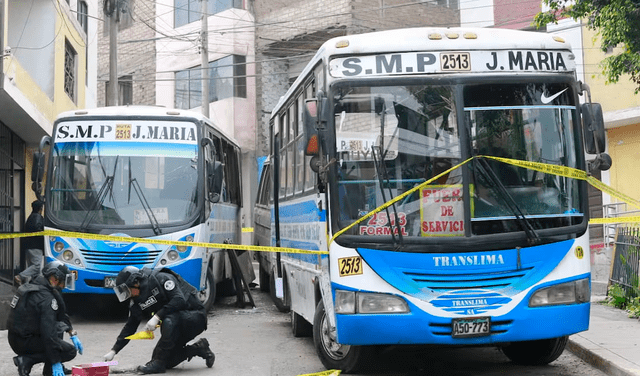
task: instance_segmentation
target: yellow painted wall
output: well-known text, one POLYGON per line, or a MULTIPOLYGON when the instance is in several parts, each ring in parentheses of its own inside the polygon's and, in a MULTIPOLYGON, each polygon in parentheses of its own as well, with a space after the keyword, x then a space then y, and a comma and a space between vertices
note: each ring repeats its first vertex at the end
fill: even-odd
POLYGON ((55 30, 60 30, 55 41, 55 65, 53 69, 54 77, 54 93, 53 102, 48 96, 33 80, 29 73, 22 67, 17 59, 12 59, 9 65, 9 57, 5 58, 5 72, 12 82, 44 118, 53 123, 58 114, 62 112, 79 108, 84 108, 85 104, 86 77, 85 62, 87 57, 85 45, 86 37, 80 34, 69 17, 71 13, 60 9, 61 5, 57 2, 58 12, 54 13, 56 17, 56 23, 55 30), (76 103, 74 103, 64 90, 65 39, 72 45, 76 53, 76 103))
MULTIPOLYGON (((583 27, 583 33, 585 74, 585 81, 591 87, 592 99, 595 102, 601 103, 605 112, 621 110, 640 106, 640 95, 634 95, 634 91, 635 85, 631 81, 629 75, 623 75, 617 83, 613 84, 606 84, 604 76, 601 74, 602 70, 599 64, 608 55, 601 51, 599 42, 594 31, 583 27)), ((615 50, 614 53, 620 52, 615 50)))
MULTIPOLYGON (((61 34, 56 38, 55 45, 55 74, 54 97, 54 109, 56 116, 61 112, 85 107, 86 72, 85 68, 86 54, 86 39, 73 25, 72 21, 69 19, 64 20, 58 15, 56 23, 56 29, 61 28, 61 34), (75 70, 76 74, 76 96, 75 94, 76 102, 72 101, 68 94, 64 90, 65 41, 70 43, 76 53, 76 66, 75 70)), ((59 8, 59 14, 65 16, 73 16, 59 8)), ((56 7, 61 7, 59 2, 56 7)))
POLYGON ((613 164, 610 172, 611 186, 615 189, 635 199, 640 200, 640 191, 639 187, 640 177, 640 168, 637 167, 640 160, 640 123, 623 127, 615 128, 608 130, 608 139, 609 153, 613 160, 613 164))
MULTIPOLYGON (((583 27, 583 33, 585 73, 585 81, 591 87, 592 100, 601 104, 605 113, 640 107, 640 95, 634 94, 635 86, 628 75, 621 76, 619 82, 607 84, 599 64, 608 55, 601 51, 599 42, 594 31, 583 27)), ((609 173, 609 183, 615 189, 633 198, 640 200, 640 191, 637 186, 640 181, 640 170, 637 165, 640 160, 640 123, 616 128, 605 125, 607 130, 607 151, 612 158, 613 163, 609 173)), ((620 201, 612 197, 612 202, 620 201)), ((613 53, 619 52, 614 49, 613 53)))

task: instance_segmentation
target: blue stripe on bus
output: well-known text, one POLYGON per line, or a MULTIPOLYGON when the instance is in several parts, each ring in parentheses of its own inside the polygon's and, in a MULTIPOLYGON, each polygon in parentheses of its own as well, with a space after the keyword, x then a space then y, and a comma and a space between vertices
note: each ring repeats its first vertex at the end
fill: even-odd
MULTIPOLYGON (((590 303, 529 308, 528 302, 533 290, 512 310, 505 315, 491 317, 491 335, 471 338, 452 338, 451 333, 451 318, 433 316, 409 302, 410 313, 404 314, 336 314, 338 341, 343 344, 354 345, 412 344, 471 345, 488 345, 508 342, 552 338, 574 334, 588 329, 590 307, 590 303)), ((585 274, 553 283, 559 283, 589 277, 585 274)), ((334 288, 343 288, 334 283, 334 288)), ((550 285, 544 284, 540 288, 550 285)))
MULTIPOLYGON (((314 198, 312 197, 308 200, 280 206, 280 247, 301 249, 306 250, 319 250, 320 236, 325 236, 324 231, 324 223, 326 220, 326 211, 319 209, 314 198)), ((293 260, 297 260, 315 265, 319 263, 320 258, 314 254, 292 253, 282 253, 282 257, 293 260)), ((275 221, 275 212, 272 208, 271 213, 271 221, 273 225, 275 221)), ((275 245, 275 234, 272 230, 272 245, 275 245)))
MULTIPOLYGON (((311 222, 317 222, 319 221, 324 222, 326 219, 326 213, 323 209, 321 212, 317 206, 315 199, 305 201, 288 205, 282 204, 280 206, 280 214, 279 219, 281 223, 311 222)), ((275 214, 273 209, 271 212, 271 221, 275 222, 275 214)))
POLYGON ((499 291, 502 297, 491 301, 506 303, 512 296, 539 282, 557 266, 574 244, 573 239, 561 242, 527 248, 506 250, 466 253, 411 253, 384 251, 362 248, 357 249, 367 263, 380 277, 399 290, 405 293, 427 301, 437 298, 441 299, 441 305, 447 306, 446 299, 452 300, 456 297, 443 297, 445 291, 476 289, 486 291, 499 291))

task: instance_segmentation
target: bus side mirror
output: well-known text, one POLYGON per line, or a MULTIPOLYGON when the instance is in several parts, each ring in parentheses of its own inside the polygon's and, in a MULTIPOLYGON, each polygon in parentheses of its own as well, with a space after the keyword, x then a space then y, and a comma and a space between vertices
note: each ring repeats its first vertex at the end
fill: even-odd
POLYGON ((33 153, 33 164, 31 174, 31 178, 32 182, 37 183, 41 183, 43 179, 44 172, 45 156, 43 152, 37 151, 33 153))
POLYGON ((209 193, 208 194, 208 198, 210 202, 215 203, 219 202, 221 195, 223 179, 223 164, 217 160, 213 162, 207 162, 207 181, 209 193))
POLYGON ((589 154, 597 154, 593 160, 588 161, 588 167, 589 171, 598 170, 605 171, 610 169, 612 162, 611 156, 604 152, 606 145, 606 138, 603 115, 602 108, 599 103, 586 103, 581 106, 583 125, 583 131, 585 142, 585 151, 589 154))
POLYGON ((606 146, 605 141, 605 132, 603 114, 601 106, 599 103, 586 103, 581 106, 583 125, 583 131, 585 142, 585 149, 588 154, 598 154, 604 152, 606 146))

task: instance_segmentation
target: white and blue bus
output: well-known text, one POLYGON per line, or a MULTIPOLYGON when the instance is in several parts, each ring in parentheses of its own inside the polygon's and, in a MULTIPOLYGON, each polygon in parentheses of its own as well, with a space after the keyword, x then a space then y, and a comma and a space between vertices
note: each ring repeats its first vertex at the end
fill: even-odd
POLYGON ((77 276, 75 294, 112 294, 116 275, 125 266, 173 269, 200 291, 200 297, 208 309, 212 307, 216 294, 216 284, 231 280, 231 268, 226 252, 221 249, 169 244, 173 241, 224 243, 240 243, 240 212, 242 205, 241 189, 240 148, 236 142, 200 113, 156 107, 130 106, 73 111, 60 114, 55 122, 52 136, 43 138, 38 152, 34 153, 33 188, 39 198, 45 202, 45 230, 83 233, 82 236, 45 236, 45 261, 57 259, 65 263, 77 276), (100 238, 105 235, 163 240, 168 244, 117 241, 100 238), (46 183, 42 194, 42 180, 46 173, 46 183))
POLYGON ((605 153, 602 111, 598 104, 580 104, 579 97, 589 89, 576 80, 576 63, 568 42, 550 34, 497 29, 413 28, 339 37, 325 42, 271 113, 272 151, 260 187, 270 191, 258 193, 260 207, 269 208, 269 244, 318 251, 324 254, 283 253, 262 264, 263 281, 272 275, 282 281, 283 291, 277 292, 282 307, 291 309, 294 336, 312 334, 319 357, 327 368, 351 372, 371 361, 379 345, 499 346, 512 361, 524 364, 544 364, 554 361, 563 351, 569 335, 589 329, 590 277, 587 182, 563 176, 563 171, 610 167, 610 158, 605 153), (586 162, 585 153, 596 154, 592 163, 586 162), (527 168, 535 161, 539 169, 527 168))

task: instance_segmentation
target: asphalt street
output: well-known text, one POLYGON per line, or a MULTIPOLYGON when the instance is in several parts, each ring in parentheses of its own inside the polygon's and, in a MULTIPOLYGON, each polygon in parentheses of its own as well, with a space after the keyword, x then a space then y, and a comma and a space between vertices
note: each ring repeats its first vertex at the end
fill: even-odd
MULTIPOLYGON (((166 372, 171 375, 207 376, 292 376, 321 372, 325 370, 315 353, 312 338, 294 338, 291 332, 291 323, 289 314, 278 312, 267 294, 256 288, 252 292, 257 308, 238 308, 235 304, 235 297, 222 298, 217 302, 210 316, 208 329, 202 336, 208 339, 217 358, 212 369, 207 368, 203 359, 195 358, 166 372)), ((558 375, 605 376, 602 372, 592 367, 568 351, 549 366, 539 367, 524 367, 513 364, 496 348, 402 348, 392 347, 382 349, 378 360, 366 374, 378 376, 423 375, 480 375, 484 376, 523 375, 558 375)), ((102 361, 102 356, 109 351, 126 319, 126 312, 115 305, 98 305, 90 301, 79 301, 72 319, 86 350, 67 366, 102 361), (79 310, 86 311, 82 315, 79 310)), ((135 367, 148 361, 156 340, 139 340, 130 342, 115 358, 119 365, 112 366, 110 374, 135 375, 135 367)), ((0 359, 7 360, 0 365, 0 375, 17 375, 16 368, 10 360, 14 355, 7 343, 5 331, 0 331, 0 359)), ((37 365, 30 374, 39 376, 42 372, 42 365, 37 365)))

